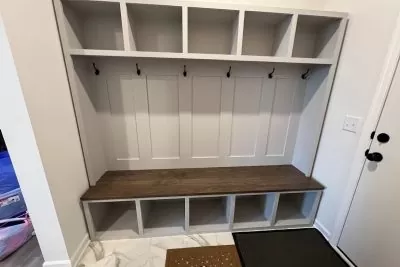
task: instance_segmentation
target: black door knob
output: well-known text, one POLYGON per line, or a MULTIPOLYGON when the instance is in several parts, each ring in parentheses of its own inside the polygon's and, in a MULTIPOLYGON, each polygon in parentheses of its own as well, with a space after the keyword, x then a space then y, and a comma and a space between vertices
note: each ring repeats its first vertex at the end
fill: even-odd
POLYGON ((386 143, 390 140, 390 136, 387 134, 385 133, 381 133, 377 136, 377 140, 381 143, 386 143))
POLYGON ((381 162, 383 159, 383 157, 381 153, 377 152, 369 153, 369 149, 367 150, 366 150, 365 154, 366 158, 370 161, 377 162, 381 162))

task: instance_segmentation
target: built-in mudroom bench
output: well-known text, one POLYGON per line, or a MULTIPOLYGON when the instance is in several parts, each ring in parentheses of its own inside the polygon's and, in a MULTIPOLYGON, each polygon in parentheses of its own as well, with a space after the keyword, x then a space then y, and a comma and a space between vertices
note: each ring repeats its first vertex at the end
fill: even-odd
POLYGON ((189 233, 254 230, 256 229, 309 226, 313 223, 323 188, 321 184, 314 180, 306 177, 294 167, 289 165, 275 166, 233 167, 159 170, 123 171, 108 171, 100 179, 95 186, 91 187, 82 197, 82 201, 91 239, 97 239, 132 238, 140 236, 151 236, 189 233))
POLYGON ((273 8, 219 3, 167 0, 53 0, 62 45, 90 188, 81 198, 91 240, 223 231, 241 231, 309 226, 313 224, 324 187, 311 177, 347 22, 347 13, 273 8))

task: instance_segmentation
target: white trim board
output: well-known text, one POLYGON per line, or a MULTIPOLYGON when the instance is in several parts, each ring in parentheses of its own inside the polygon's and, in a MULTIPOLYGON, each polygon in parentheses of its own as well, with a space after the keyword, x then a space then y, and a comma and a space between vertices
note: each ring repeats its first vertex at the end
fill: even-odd
POLYGON ((89 237, 88 234, 86 234, 71 257, 70 260, 58 261, 47 261, 43 263, 43 267, 77 267, 79 263, 82 259, 85 252, 90 243, 89 237))
POLYGON ((136 51, 109 50, 87 49, 68 49, 70 56, 107 57, 116 57, 139 58, 155 58, 199 60, 207 60, 247 62, 255 62, 278 63, 310 64, 311 65, 332 65, 337 60, 330 58, 312 58, 290 57, 268 56, 239 55, 217 54, 188 53, 160 52, 136 51))
POLYGON ((320 221, 316 219, 314 223, 314 228, 315 228, 320 231, 320 232, 325 238, 327 240, 330 242, 330 241, 332 234, 320 221))
POLYGON ((89 235, 87 233, 83 238, 82 240, 73 254, 71 258, 71 266, 74 267, 78 266, 78 265, 82 258, 84 254, 90 243, 89 235))
POLYGON ((47 261, 43 263, 43 267, 71 267, 71 262, 68 260, 64 260, 66 261, 47 261))
POLYGON ((339 255, 349 266, 350 267, 358 267, 354 265, 346 256, 337 246, 332 246, 332 243, 331 246, 339 255))
POLYGON ((352 166, 350 170, 348 185, 344 195, 344 199, 340 208, 339 213, 336 219, 334 230, 330 239, 330 243, 335 247, 337 246, 354 196, 356 191, 363 168, 365 160, 364 151, 371 145, 370 133, 376 129, 385 101, 391 85, 392 81, 400 56, 400 16, 398 16, 392 39, 386 58, 383 70, 381 74, 380 81, 369 112, 366 118, 364 125, 356 151, 352 166))

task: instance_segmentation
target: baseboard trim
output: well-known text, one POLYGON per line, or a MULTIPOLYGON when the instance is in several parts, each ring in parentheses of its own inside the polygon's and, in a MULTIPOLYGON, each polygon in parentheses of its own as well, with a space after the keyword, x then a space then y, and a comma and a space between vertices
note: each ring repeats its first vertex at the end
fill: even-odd
POLYGON ((340 256, 349 266, 350 267, 358 267, 354 265, 341 250, 336 246, 333 246, 331 243, 331 246, 340 256))
POLYGON ((72 267, 76 267, 82 258, 83 255, 85 251, 89 245, 90 241, 88 234, 86 234, 82 240, 73 254, 71 258, 71 265, 72 267))
POLYGON ((76 267, 82 258, 84 253, 86 249, 89 245, 90 241, 88 234, 86 234, 71 257, 71 260, 55 261, 47 261, 43 263, 43 267, 76 267))
POLYGON ((330 239, 332 235, 330 231, 328 230, 327 229, 324 225, 317 220, 315 220, 314 225, 315 228, 318 229, 328 242, 330 243, 330 239))
POLYGON ((43 263, 43 267, 71 267, 71 262, 69 260, 65 260, 63 261, 47 261, 43 263))

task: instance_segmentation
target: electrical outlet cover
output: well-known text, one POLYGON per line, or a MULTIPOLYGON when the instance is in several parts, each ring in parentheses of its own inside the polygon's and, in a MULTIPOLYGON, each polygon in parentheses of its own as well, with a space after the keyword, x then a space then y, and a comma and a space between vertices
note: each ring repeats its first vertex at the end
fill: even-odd
POLYGON ((343 126, 343 130, 355 133, 358 131, 361 120, 361 119, 362 118, 353 116, 347 115, 346 114, 343 126))

